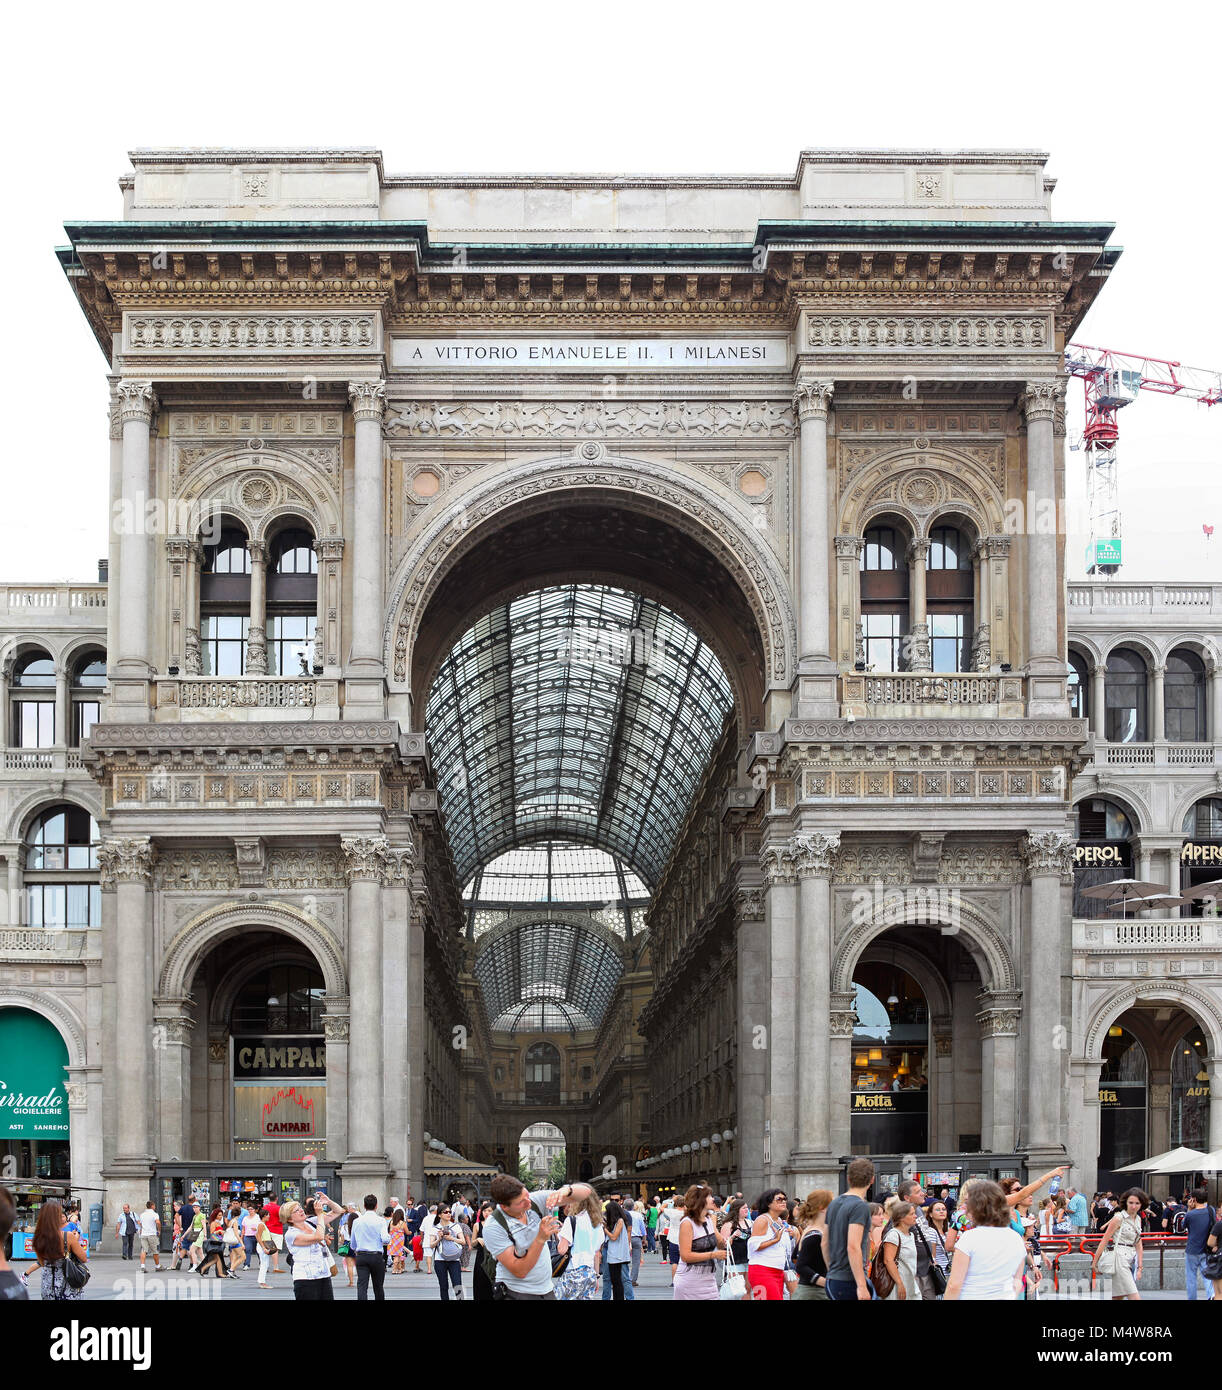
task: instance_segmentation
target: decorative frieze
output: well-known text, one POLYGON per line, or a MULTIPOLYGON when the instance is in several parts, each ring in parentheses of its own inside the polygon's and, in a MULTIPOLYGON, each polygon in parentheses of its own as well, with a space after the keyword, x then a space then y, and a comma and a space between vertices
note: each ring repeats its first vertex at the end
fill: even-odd
POLYGON ((611 438, 792 438, 795 428, 793 411, 784 403, 765 401, 744 402, 632 401, 541 402, 497 401, 442 402, 410 401, 397 406, 385 426, 387 434, 421 438, 569 438, 590 435, 611 438))
POLYGON ((204 315, 147 312, 124 314, 123 351, 125 355, 198 353, 295 354, 371 353, 379 346, 378 316, 375 312, 347 313, 254 314, 215 312, 204 315))
POLYGON ((833 882, 837 884, 862 884, 878 882, 885 884, 905 885, 911 881, 913 863, 911 854, 906 847, 887 844, 851 843, 842 847, 833 873, 833 882))
POLYGON ((1049 351, 1052 341, 1049 315, 931 315, 810 315, 807 319, 806 339, 808 347, 825 351, 899 350, 925 349, 951 351, 971 350, 996 351, 1049 351))
POLYGON ((239 885, 237 861, 232 851, 218 849, 170 849, 158 856, 154 871, 153 886, 162 891, 216 892, 236 890, 239 885))
POLYGON ((321 848, 272 848, 267 855, 266 885, 269 889, 306 891, 323 888, 335 889, 345 887, 347 882, 344 856, 339 849, 321 848))

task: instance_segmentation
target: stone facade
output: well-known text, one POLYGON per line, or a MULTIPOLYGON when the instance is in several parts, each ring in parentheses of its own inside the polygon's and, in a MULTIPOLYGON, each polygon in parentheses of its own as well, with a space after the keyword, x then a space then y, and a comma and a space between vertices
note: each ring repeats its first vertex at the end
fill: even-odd
MULTIPOLYGON (((564 1065, 591 1070, 569 1146, 649 1182, 702 1172, 736 1185, 831 1183, 849 1149, 854 968, 863 960, 900 960, 930 1002, 930 1151, 978 1134, 982 1149, 1094 1163, 1071 1097, 1091 1064, 1089 1027, 1107 1012, 1070 919, 1073 783, 1097 748, 1069 705, 1064 549, 1058 536, 1014 526, 1011 501, 1063 495, 1063 348, 1114 264, 1107 226, 1055 223, 1041 155, 804 152, 791 179, 433 179, 387 176, 376 151, 136 151, 120 222, 69 224, 64 266, 112 375, 110 603, 89 633, 108 653, 107 707, 82 756, 60 747, 32 768, 5 755, 10 866, 35 807, 60 798, 89 808, 100 828, 101 918, 69 962, 58 943, 6 939, 2 970, 70 998, 89 1112, 80 1164, 119 1200, 144 1201, 155 1160, 227 1157, 225 1024, 244 943, 278 941, 324 976, 328 1101, 326 1152, 347 1191, 423 1189, 426 1133, 476 1159, 498 1161, 528 1123, 557 1116, 516 1106, 515 1050, 485 1027, 426 745, 424 703, 437 668, 465 627, 494 604, 549 582, 613 583, 667 604, 715 652, 736 706, 651 901, 648 932, 597 1035, 567 1040, 564 1065), (903 663, 868 660, 879 596, 862 583, 863 548, 880 527, 902 540, 903 663), (287 534, 305 534, 312 579, 288 601, 273 559, 287 534), (948 670, 943 623, 952 582, 932 564, 956 535, 959 646, 948 670), (239 579, 209 569, 207 544, 240 533, 250 563, 239 579), (244 622, 241 674, 223 674, 216 617, 244 622), (299 659, 277 636, 277 614, 313 620, 299 659)), ((12 585, 5 651, 17 652, 28 616, 12 585)))

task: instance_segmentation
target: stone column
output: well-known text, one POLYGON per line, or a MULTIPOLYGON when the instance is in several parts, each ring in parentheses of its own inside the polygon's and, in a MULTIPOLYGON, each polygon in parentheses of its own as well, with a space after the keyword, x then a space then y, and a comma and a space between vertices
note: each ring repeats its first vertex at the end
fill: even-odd
POLYGON ((1101 742, 1105 740, 1106 718, 1106 666, 1101 664, 1091 667, 1091 681, 1090 728, 1097 741, 1101 742))
POLYGON ((164 1160, 174 1156, 187 1160, 191 1146, 191 1037, 193 1026, 189 997, 179 996, 154 998, 153 1048, 156 1071, 157 1120, 159 1131, 158 1153, 164 1160))
POLYGON ((837 669, 831 655, 829 579, 828 460, 828 415, 834 386, 831 381, 800 378, 795 389, 794 406, 799 422, 798 476, 799 480, 799 545, 798 622, 799 673, 797 714, 800 718, 838 714, 837 669))
POLYGON ((151 1008, 151 947, 148 902, 154 851, 149 837, 105 839, 98 850, 101 888, 115 896, 116 938, 115 963, 115 1012, 112 1021, 116 1042, 116 1074, 114 1080, 116 1103, 115 1153, 107 1169, 112 1200, 145 1203, 151 1162, 149 1150, 150 1118, 149 1020, 151 1008))
POLYGON ((200 611, 200 578, 204 557, 202 544, 194 540, 188 549, 186 562, 185 589, 186 593, 184 617, 184 674, 197 675, 202 674, 202 652, 200 638, 202 619, 200 611))
POLYGON ((926 595, 926 567, 930 544, 926 537, 917 537, 910 542, 908 549, 910 596, 909 603, 910 617, 908 638, 906 644, 908 651, 907 669, 918 672, 929 672, 932 666, 926 595))
MULTIPOLYGON (((328 1107, 327 1130, 327 1155, 329 1161, 344 1161, 349 1150, 348 1133, 348 1113, 345 1101, 349 1093, 348 1066, 350 1024, 348 996, 326 995, 325 1010, 322 1020, 326 1049, 328 1107)), ((365 1192, 345 1193, 346 1200, 360 1202, 365 1192)), ((358 1177, 355 1186, 361 1185, 358 1177)))
POLYGON ((146 533, 146 510, 149 493, 150 448, 150 426, 157 402, 150 382, 123 380, 117 387, 122 425, 122 494, 117 629, 118 657, 111 682, 111 703, 123 707, 124 718, 147 717, 151 654, 149 622, 152 600, 149 548, 146 533))
POLYGON ((1158 664, 1151 669, 1152 689, 1152 722, 1151 737, 1153 742, 1159 743, 1165 740, 1165 677, 1166 669, 1164 665, 1158 664))
POLYGON ((991 662, 995 666, 1011 663, 1010 640, 1009 559, 1011 543, 1010 536, 986 537, 987 567, 988 579, 986 587, 990 608, 987 617, 991 662))
POLYGON ((1068 931, 1062 908, 1062 880, 1072 877, 1074 839, 1065 831, 1029 832, 1022 846, 1029 880, 1029 917, 1024 965, 1024 1018, 1027 1061, 1026 1084, 1027 1120, 1024 1146, 1034 1155, 1052 1158, 1063 1151, 1061 1104, 1066 1082, 1070 1020, 1064 1001, 1064 979, 1068 972, 1068 931))
POLYGON ((407 1174, 418 1200, 422 1200, 427 1189, 424 1168, 426 1023, 424 997, 425 965, 425 924, 429 909, 429 897, 424 875, 418 866, 413 875, 410 891, 407 998, 408 1002, 408 1049, 411 1065, 408 1081, 408 1163, 407 1174))
POLYGON ((110 395, 108 415, 110 449, 108 502, 111 522, 109 529, 108 556, 106 648, 108 667, 113 669, 118 653, 117 617, 119 608, 117 599, 120 581, 120 541, 121 527, 114 521, 121 513, 123 489, 123 427, 120 398, 118 391, 119 379, 111 374, 108 378, 110 395))
MULTIPOLYGON (((15 663, 14 655, 10 654, 0 664, 0 747, 10 747, 10 734, 11 712, 9 703, 10 683, 15 663)), ((17 736, 17 731, 13 729, 13 736, 17 736)))
POLYGON ((1017 1130, 1018 1106, 1017 1043, 1022 1012, 1019 992, 985 992, 979 996, 982 1007, 976 1017, 980 1028, 981 1050, 981 1141, 986 1151, 1006 1153, 1014 1149, 1017 1130))
POLYGON ((1054 431, 1054 421, 1064 396, 1063 380, 1029 381, 1024 394, 1027 434, 1026 632, 1027 638, 1026 667, 1030 680, 1028 713, 1035 715, 1066 714, 1065 677, 1066 665, 1059 634, 1059 616, 1063 608, 1064 588, 1057 575, 1058 543, 1054 519, 1057 514, 1054 431))
POLYGON ((168 652, 170 665, 179 667, 180 672, 185 671, 185 638, 186 630, 193 620, 189 606, 190 588, 188 569, 192 547, 191 541, 185 536, 167 537, 165 544, 166 554, 170 569, 170 594, 171 616, 168 652))
MULTIPOLYGON (((794 1146, 796 1123, 797 1011, 798 953, 797 936, 798 904, 797 872, 792 842, 784 840, 764 846, 759 857, 768 885, 765 897, 765 932, 771 981, 768 995, 769 1021, 765 1036, 769 1080, 765 1096, 763 1159, 765 1184, 775 1183, 785 1169, 794 1146)), ((739 1154, 746 1154, 751 1140, 739 1121, 739 1154)))
POLYGON ((800 1192, 828 1184, 839 1169, 831 1150, 831 1112, 830 981, 832 952, 831 877, 840 846, 840 833, 817 831, 796 836, 791 844, 799 877, 797 951, 798 957, 796 1085, 797 1089, 797 1121, 794 1147, 786 1167, 800 1192))
POLYGON ((1216 657, 1214 665, 1209 674, 1209 723, 1206 731, 1207 741, 1222 743, 1222 665, 1216 657))
POLYGON ((348 952, 350 1027, 348 1054, 348 1151, 343 1164, 345 1184, 352 1179, 385 1184, 388 1169, 384 1132, 382 1022, 383 886, 389 863, 388 843, 384 835, 341 837, 349 895, 349 929, 348 952))
POLYGON ((352 634, 346 704, 360 707, 359 717, 369 717, 384 710, 384 671, 382 657, 382 628, 384 616, 384 581, 386 557, 386 527, 384 496, 382 422, 385 408, 385 386, 381 381, 353 382, 349 387, 355 422, 354 526, 352 568, 352 634))
POLYGON ((1222 1149, 1222 1058, 1215 1057, 1210 1060, 1208 1069, 1210 1077, 1210 1092, 1209 1137, 1207 1151, 1212 1153, 1222 1149))
POLYGON ((829 1129, 831 1154, 835 1160, 849 1154, 851 1145, 852 1043, 855 1016, 854 1007, 855 993, 834 991, 829 993, 829 1129))
POLYGON ((383 891, 385 914, 382 957, 382 976, 385 1144, 390 1167, 400 1181, 410 1175, 410 1097, 411 1065, 410 1034, 412 1019, 410 941, 412 884, 416 854, 413 844, 388 849, 389 880, 383 891))
POLYGON ((268 556, 268 547, 264 542, 251 540, 248 546, 251 565, 251 594, 246 657, 246 674, 257 675, 267 675, 269 668, 267 641, 266 590, 266 571, 268 556))
POLYGON ((975 602, 974 613, 974 630, 972 646, 972 662, 974 671, 989 672, 993 663, 990 624, 990 560, 987 542, 983 539, 977 541, 973 549, 975 602))
POLYGON ((762 885, 740 883, 735 893, 737 948, 736 966, 737 1060, 736 1090, 738 1127, 743 1137, 739 1147, 740 1186, 745 1193, 753 1184, 762 1188, 765 1181, 764 1150, 767 1093, 769 1085, 768 1050, 761 1046, 760 1028, 767 1034, 770 1027, 768 949, 765 918, 765 892, 762 885))
POLYGON ((58 745, 67 747, 71 741, 70 718, 71 711, 70 694, 70 675, 66 668, 58 667, 56 671, 55 698, 55 735, 54 742, 58 745))

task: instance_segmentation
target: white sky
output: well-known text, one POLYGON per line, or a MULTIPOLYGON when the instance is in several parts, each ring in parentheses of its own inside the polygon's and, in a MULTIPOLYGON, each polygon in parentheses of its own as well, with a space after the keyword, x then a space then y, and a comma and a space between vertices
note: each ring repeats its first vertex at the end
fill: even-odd
MULTIPOLYGON (((90 579, 106 550, 108 445, 104 360, 53 256, 65 220, 119 218, 129 148, 186 145, 380 146, 389 172, 518 171, 792 173, 800 147, 1035 147, 1049 152, 1057 219, 1115 221, 1124 258, 1077 336, 1084 341, 1222 370, 1218 173, 1219 9, 1216 5, 882 4, 843 7, 781 0, 766 6, 622 0, 610 7, 523 0, 514 5, 417 8, 368 0, 358 7, 213 3, 203 10, 109 1, 104 5, 25 6, 11 14, 3 110, 11 201, 1 229, 10 279, 4 354, 9 389, 8 466, 0 515, 0 580, 90 579)), ((1121 487, 1127 578, 1222 578, 1222 411, 1145 394, 1122 414, 1121 487), (1219 524, 1208 554, 1200 523, 1219 524)), ((1070 433, 1081 428, 1081 388, 1071 384, 1070 433)), ((1081 491, 1082 455, 1070 454, 1071 486, 1081 491)), ((1084 538, 1071 543, 1072 574, 1080 575, 1084 538)))

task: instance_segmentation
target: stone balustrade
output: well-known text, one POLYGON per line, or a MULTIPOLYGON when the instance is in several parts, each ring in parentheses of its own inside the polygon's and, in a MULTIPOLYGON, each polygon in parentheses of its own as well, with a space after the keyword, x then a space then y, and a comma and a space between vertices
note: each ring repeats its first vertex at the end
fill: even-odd
POLYGON ((925 717, 943 712, 961 713, 967 711, 985 717, 1021 717, 1024 712, 1026 690, 1024 677, 1009 674, 963 673, 899 673, 891 674, 861 673, 841 676, 842 708, 855 714, 888 714, 911 713, 925 717))
POLYGON ((1112 744, 1095 741, 1093 760, 1096 764, 1111 767, 1212 767, 1222 764, 1222 744, 1208 743, 1128 743, 1112 744))
POLYGON ((281 677, 245 676, 230 678, 196 677, 159 678, 157 682, 157 707, 159 719, 175 718, 175 710, 190 718, 198 718, 211 712, 240 711, 269 711, 280 717, 290 711, 301 711, 312 717, 316 710, 332 712, 327 717, 334 717, 339 708, 341 681, 308 677, 281 677))
POLYGON ((1187 951, 1217 954, 1222 950, 1222 918, 1212 917, 1185 918, 1170 917, 1166 918, 1108 919, 1074 919, 1072 927, 1073 950, 1081 952, 1103 951, 1148 952, 1187 951))
POLYGON ((3 754, 3 770, 9 772, 81 771, 83 767, 81 750, 77 748, 43 748, 39 749, 6 749, 3 754))
POLYGON ((0 584, 0 610, 12 614, 37 610, 100 610, 104 612, 107 605, 107 584, 0 584))

